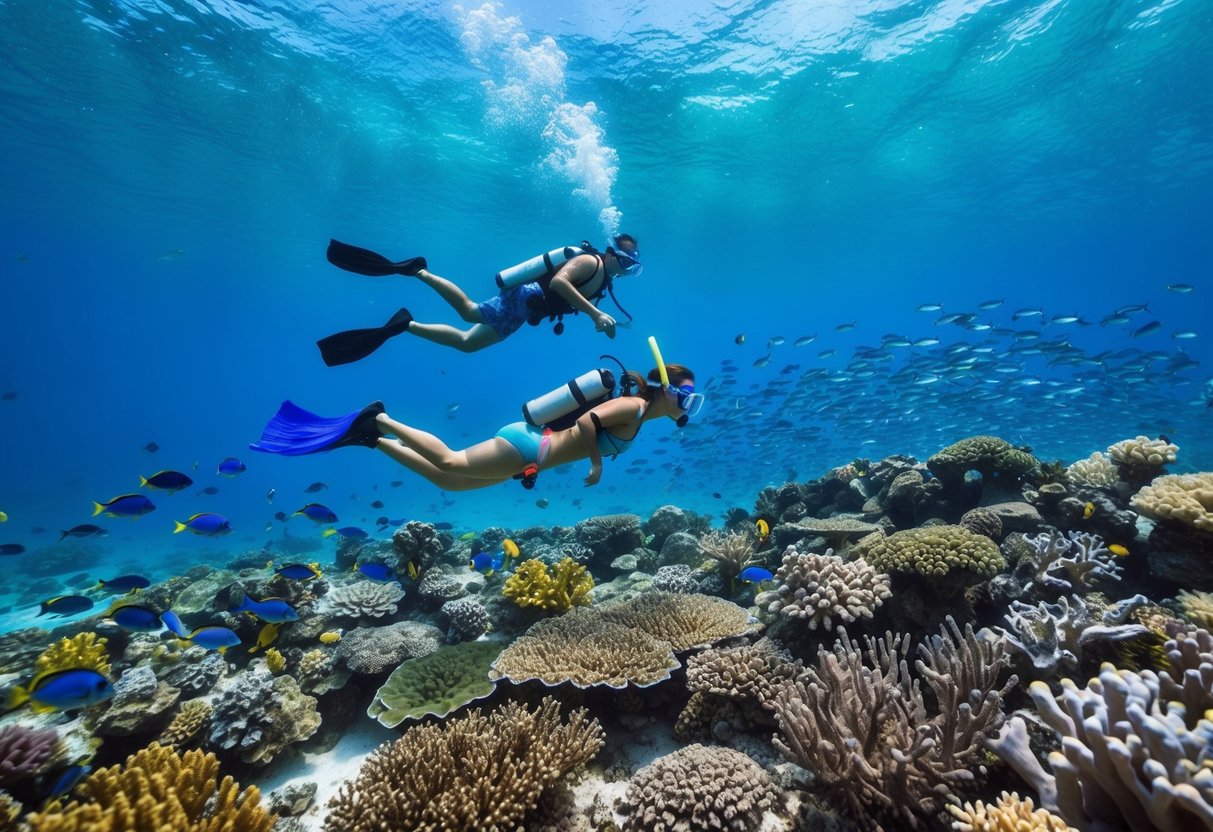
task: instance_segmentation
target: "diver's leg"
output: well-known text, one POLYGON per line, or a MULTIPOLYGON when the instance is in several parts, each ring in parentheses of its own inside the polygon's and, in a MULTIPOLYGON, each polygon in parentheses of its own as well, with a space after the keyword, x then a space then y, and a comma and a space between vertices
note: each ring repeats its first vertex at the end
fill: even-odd
POLYGON ((451 281, 423 269, 415 275, 432 289, 458 313, 463 320, 472 323, 482 323, 483 321, 478 308, 478 304, 470 300, 467 294, 457 285, 451 281))
POLYGON ((440 345, 452 347, 466 353, 474 352, 497 343, 502 339, 492 327, 484 324, 477 324, 467 330, 459 330, 447 324, 425 324, 414 321, 409 324, 408 331, 412 334, 440 345))
MULTIPOLYGON (((380 414, 377 418, 377 424, 381 432, 395 435, 404 446, 410 448, 440 471, 450 472, 480 479, 501 480, 510 477, 522 469, 526 463, 519 451, 507 440, 497 437, 458 451, 452 450, 436 436, 396 421, 386 414, 380 414)), ((378 446, 386 451, 390 442, 381 441, 378 446)))
POLYGON ((471 490, 491 486, 503 481, 505 477, 496 480, 472 477, 440 470, 415 451, 397 441, 386 439, 379 443, 378 448, 391 458, 444 490, 457 491, 471 490))

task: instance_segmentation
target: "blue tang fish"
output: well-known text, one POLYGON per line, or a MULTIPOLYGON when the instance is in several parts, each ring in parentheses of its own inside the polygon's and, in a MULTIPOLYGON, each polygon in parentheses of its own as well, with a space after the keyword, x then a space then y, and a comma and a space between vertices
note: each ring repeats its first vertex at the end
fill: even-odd
POLYGON ((163 470, 148 477, 140 477, 140 486, 162 490, 172 493, 191 486, 194 482, 187 474, 170 470, 163 470))
POLYGON ((337 522, 338 518, 336 514, 330 509, 318 503, 310 503, 293 513, 293 516, 302 514, 315 522, 319 524, 327 524, 337 522))
POLYGON ((329 537, 335 535, 341 535, 344 539, 361 540, 365 540, 369 538, 369 534, 365 531, 357 527, 344 527, 336 529, 327 529, 323 532, 322 537, 329 537))
POLYGON ((107 516, 118 517, 138 517, 153 511, 156 507, 147 496, 140 494, 129 494, 118 496, 104 503, 94 502, 93 517, 103 513, 107 516))
POLYGON ((244 592, 241 602, 229 611, 235 613, 244 612, 255 616, 266 623, 279 624, 298 620, 299 616, 293 607, 283 599, 273 597, 260 600, 253 600, 244 592))
POLYGON ((140 632, 155 632, 161 630, 163 626, 161 618, 154 610, 138 605, 120 605, 110 611, 107 618, 125 629, 140 632))
POLYGON ((217 467, 217 474, 229 477, 235 477, 247 470, 247 466, 240 460, 234 457, 228 457, 219 463, 217 467))
POLYGON ((754 583, 760 583, 773 580, 773 573, 766 569, 758 566, 750 566, 741 571, 737 577, 742 581, 754 583))
POLYGON ((92 706, 111 699, 114 693, 113 686, 106 677, 94 670, 83 668, 70 668, 43 674, 34 678, 28 687, 16 686, 10 693, 6 704, 8 709, 13 709, 29 702, 36 712, 70 710, 92 706))
POLYGON ((105 589, 113 593, 124 593, 145 588, 151 585, 151 581, 146 577, 135 574, 127 574, 108 580, 100 579, 96 587, 105 589))
POLYGON ((321 577, 322 573, 319 569, 307 564, 294 563, 286 565, 275 570, 275 574, 288 579, 295 580, 311 580, 321 577))
POLYGON ((175 635, 181 639, 188 639, 188 635, 183 623, 177 614, 171 610, 167 610, 160 615, 160 621, 175 635))
POLYGON ((378 583, 399 582, 395 574, 386 564, 375 562, 369 562, 358 565, 356 568, 358 572, 370 580, 378 583))
POLYGON ((47 801, 53 802, 70 793, 80 781, 92 771, 92 767, 83 761, 64 770, 45 794, 47 801))
POLYGON ((60 616, 72 615, 86 611, 93 607, 93 602, 90 598, 80 595, 56 596, 41 603, 40 615, 53 614, 60 616))
POLYGON ((210 537, 222 536, 232 531, 231 522, 225 517, 216 513, 197 513, 184 522, 175 521, 174 533, 179 533, 188 529, 195 534, 210 537))
POLYGON ((241 641, 238 635, 229 628, 217 625, 205 625, 195 629, 187 636, 177 635, 183 640, 202 647, 207 650, 216 650, 223 654, 229 647, 240 645, 241 641))

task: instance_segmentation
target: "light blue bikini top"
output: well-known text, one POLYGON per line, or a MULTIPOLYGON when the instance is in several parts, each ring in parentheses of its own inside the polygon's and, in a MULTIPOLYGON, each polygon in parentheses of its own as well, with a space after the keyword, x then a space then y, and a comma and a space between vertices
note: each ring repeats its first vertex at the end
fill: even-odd
MULTIPOLYGON (((596 430, 596 443, 601 454, 616 456, 626 451, 634 441, 639 432, 639 426, 631 439, 623 439, 615 436, 602 426, 596 414, 591 414, 591 418, 596 430)), ((643 417, 643 407, 639 413, 643 417)))

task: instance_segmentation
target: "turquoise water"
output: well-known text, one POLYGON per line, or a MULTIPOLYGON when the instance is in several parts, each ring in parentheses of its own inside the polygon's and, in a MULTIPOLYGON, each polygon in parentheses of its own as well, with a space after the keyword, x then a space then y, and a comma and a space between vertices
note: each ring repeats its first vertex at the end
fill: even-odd
MULTIPOLYGON (((448 522, 460 529, 573 522, 586 516, 676 503, 718 516, 790 475, 808 480, 852 459, 902 453, 924 457, 962 436, 989 431, 1068 463, 1130 435, 1167 433, 1182 449, 1176 471, 1209 470, 1213 440, 1201 387, 1210 376, 1208 311, 1213 104, 1208 93, 1213 6, 1199 2, 748 3, 728 5, 615 3, 470 5, 342 3, 0 2, 1 258, 0 479, 1 541, 25 544, 32 560, 55 554, 58 531, 90 520, 92 504, 136 489, 139 476, 172 467, 197 481, 140 520, 105 520, 111 537, 86 544, 112 564, 167 571, 283 540, 274 514, 319 498, 350 524, 373 528, 375 516, 448 522), (653 424, 592 490, 581 486, 584 464, 545 474, 534 492, 512 485, 450 495, 360 449, 294 460, 246 450, 283 398, 334 415, 381 397, 393 415, 461 446, 489 436, 528 399, 598 364, 603 351, 647 369, 647 335, 657 335, 668 360, 690 365, 711 397, 701 420, 683 430, 653 424), (616 226, 638 237, 647 272, 617 291, 636 323, 611 342, 578 317, 561 337, 531 326, 490 350, 469 356, 402 336, 356 366, 325 368, 313 341, 338 329, 378 325, 404 304, 421 320, 456 321, 437 296, 402 278, 362 278, 332 268, 323 257, 330 236, 403 258, 419 254, 481 301, 493 295, 492 273, 540 251, 587 237, 600 243, 616 226), (236 533, 216 540, 171 533, 173 523, 201 510, 230 516, 236 533), (235 480, 215 476, 216 463, 235 454, 249 469, 235 480), (1123 323, 1099 324, 1121 307, 1149 303, 1123 323), (899 348, 889 335, 941 343, 899 348), (938 319, 968 312, 970 328, 938 319), (1011 321, 1027 307, 1045 314, 1011 321)), ((297 517, 285 529, 308 543, 319 532, 297 517)))

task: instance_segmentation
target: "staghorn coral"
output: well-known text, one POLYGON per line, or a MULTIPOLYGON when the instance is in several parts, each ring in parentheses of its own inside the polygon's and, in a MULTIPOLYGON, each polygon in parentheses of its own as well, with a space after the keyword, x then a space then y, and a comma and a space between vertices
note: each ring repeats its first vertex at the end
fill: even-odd
POLYGON ((0 787, 6 787, 37 774, 47 762, 51 760, 60 742, 58 733, 51 729, 33 729, 20 725, 9 725, 0 729, 0 787))
POLYGON ((1213 471, 1192 474, 1159 476, 1131 498, 1131 505, 1141 513, 1157 520, 1166 520, 1203 532, 1213 532, 1213 471))
POLYGON ((64 638, 49 646, 35 661, 35 675, 71 668, 86 668, 94 670, 103 675, 108 676, 111 670, 106 649, 107 639, 98 637, 95 632, 82 632, 70 638, 64 638))
MULTIPOLYGON (((1081 666, 1084 650, 1097 642, 1110 642, 1135 639, 1148 634, 1147 628, 1139 624, 1125 624, 1118 620, 1119 609, 1113 608, 1097 619, 1097 610, 1088 605, 1079 595, 1063 597, 1053 604, 1042 601, 1036 606, 1014 601, 1006 618, 1012 630, 998 628, 998 632, 1006 638, 1008 646, 1029 659, 1037 676, 1054 676, 1063 669, 1077 671, 1081 666)), ((1143 596, 1137 596, 1130 601, 1145 600, 1143 596)))
POLYGON ((753 538, 748 532, 739 532, 725 533, 712 531, 700 536, 698 544, 702 554, 718 562, 721 576, 734 579, 754 554, 753 538))
POLYGON ((966 801, 963 807, 953 804, 948 805, 948 811, 956 818, 951 827, 958 832, 1075 832, 1061 818, 1044 809, 1035 809, 1031 798, 1020 798, 1016 792, 1008 793, 1004 791, 995 804, 986 804, 979 800, 975 805, 966 801))
POLYGON ((325 608, 335 615, 359 619, 366 618, 378 618, 396 613, 399 603, 405 594, 404 588, 396 582, 378 583, 367 581, 360 581, 330 592, 325 597, 323 603, 325 608))
POLYGON ((211 716, 213 709, 210 703, 200 699, 196 699, 185 702, 158 739, 162 746, 176 749, 180 749, 191 742, 208 722, 211 716))
POLYGON ((1099 674, 1082 689, 1069 679, 1063 680, 1061 693, 1055 696, 1045 682, 1033 682, 1028 689, 1043 722, 1061 736, 1061 750, 1049 754, 1050 775, 1032 752, 1025 721, 1017 716, 988 745, 1039 793, 1042 805, 1082 832, 1129 828, 1179 832, 1213 828, 1213 783, 1210 776, 1213 723, 1202 716, 1188 729, 1182 704, 1162 698, 1158 676, 1148 671, 1135 673, 1104 664, 1099 674))
POLYGON ((1180 611, 1183 616, 1198 626, 1208 630, 1213 630, 1213 593, 1198 591, 1192 591, 1180 590, 1176 599, 1180 611))
POLYGON ((862 559, 847 562, 833 556, 831 549, 825 555, 801 554, 789 546, 774 577, 779 586, 769 595, 777 596, 767 604, 767 611, 807 622, 808 629, 815 630, 819 625, 826 630, 832 630, 834 619, 848 623, 864 617, 871 618, 884 601, 892 595, 889 575, 878 572, 862 559))
POLYGON ((1066 477, 1071 484, 1082 486, 1107 487, 1115 486, 1119 479, 1118 470, 1108 455, 1094 451, 1089 458, 1076 461, 1066 468, 1066 477))
POLYGON ((431 832, 470 829, 490 831, 524 828, 545 793, 597 754, 603 743, 601 727, 582 708, 571 713, 567 722, 562 721, 557 701, 545 697, 534 712, 512 702, 484 716, 477 708, 464 717, 410 728, 400 739, 382 746, 367 759, 355 780, 343 786, 331 802, 323 829, 327 832, 375 832, 391 829, 431 832))
POLYGON ((411 621, 403 621, 388 626, 372 628, 358 628, 346 634, 335 651, 335 660, 353 672, 361 674, 377 674, 397 665, 404 660, 434 652, 443 642, 442 632, 431 626, 411 621))
POLYGON ((1036 566, 1033 581, 1037 586, 1053 591, 1072 592, 1092 589, 1098 580, 1120 581, 1122 570, 1099 536, 1071 531, 1068 536, 1055 532, 1022 537, 1032 548, 1025 556, 1036 566))
POLYGON ((981 577, 990 577, 1002 570, 1005 564, 998 547, 989 537, 974 534, 962 526, 939 525, 901 531, 877 541, 867 548, 864 556, 871 565, 882 572, 914 572, 929 577, 941 577, 950 573, 969 572, 981 577))
POLYGON ((843 629, 833 649, 819 648, 818 668, 807 671, 805 679, 780 686, 773 703, 781 731, 773 743, 789 760, 817 775, 815 784, 865 828, 928 828, 954 787, 970 782, 981 768, 981 741, 1002 724, 1002 699, 1018 681, 1013 675, 1001 689, 996 682, 1007 661, 1003 640, 976 636, 968 625, 962 633, 950 616, 939 634, 919 644, 915 669, 934 695, 936 713, 930 714, 919 681, 910 677, 907 658, 909 639, 888 633, 881 639, 865 638, 866 648, 850 640, 843 629))
POLYGON ((778 647, 767 637, 755 643, 723 648, 711 648, 689 658, 687 662, 687 686, 691 691, 707 693, 733 700, 751 700, 761 705, 767 705, 773 699, 778 688, 786 682, 800 678, 804 671, 803 664, 778 647))
POLYGON ((428 715, 443 717, 473 701, 490 695, 495 688, 495 682, 489 679, 489 670, 502 650, 502 644, 473 641, 442 647, 430 654, 403 662, 377 691, 367 713, 386 727, 393 728, 407 721, 418 720, 428 715))
POLYGON ((593 580, 586 568, 567 556, 549 570, 545 563, 535 558, 524 561, 504 583, 502 593, 520 607, 534 607, 546 611, 564 611, 576 606, 589 604, 593 580))
POLYGON ((557 685, 567 682, 579 687, 602 685, 621 689, 629 684, 645 687, 669 678, 671 671, 679 666, 670 644, 644 631, 605 620, 598 609, 581 607, 559 617, 538 622, 502 652, 493 665, 491 677, 495 679, 506 678, 515 683, 534 679, 546 685, 557 685))
POLYGON ((442 604, 441 611, 449 623, 448 641, 474 640, 491 629, 491 620, 489 614, 481 602, 472 598, 462 598, 442 604))
POLYGON ((100 769, 84 779, 75 791, 85 800, 73 800, 65 805, 52 801, 43 812, 30 814, 26 819, 30 832, 197 832, 269 832, 276 819, 260 806, 260 791, 254 786, 244 790, 229 776, 218 782, 219 765, 214 755, 195 750, 181 755, 171 749, 152 744, 127 758, 124 764, 100 769))
POLYGON ((743 753, 731 749, 693 744, 661 757, 638 771, 631 780, 621 809, 626 816, 622 832, 677 832, 706 829, 742 832, 758 828, 766 811, 776 806, 780 797, 779 791, 764 769, 743 753))
POLYGON ((274 677, 267 672, 246 671, 214 702, 209 740, 214 747, 236 753, 243 762, 260 765, 269 764, 277 754, 290 745, 308 739, 319 727, 322 719, 316 710, 317 699, 303 694, 294 678, 288 675, 274 677))
POLYGON ((1165 465, 1175 462, 1179 447, 1163 439, 1151 439, 1142 434, 1132 439, 1123 440, 1114 444, 1107 449, 1108 456, 1120 468, 1126 480, 1145 479, 1158 475, 1165 465))
POLYGON ((1017 449, 1004 440, 991 436, 974 436, 959 441, 931 456, 926 463, 930 471, 946 484, 957 484, 968 470, 977 470, 985 478, 997 475, 1015 480, 1039 465, 1037 459, 1029 453, 1017 449))
POLYGON ((983 535, 997 541, 1002 538, 1003 524, 998 514, 986 508, 977 507, 967 511, 961 518, 959 524, 974 534, 983 535))
POLYGON ((725 638, 748 634, 758 628, 743 608, 727 600, 701 594, 662 593, 655 591, 641 594, 629 600, 604 606, 600 611, 603 618, 644 632, 670 643, 675 651, 679 652, 710 644, 725 638))

